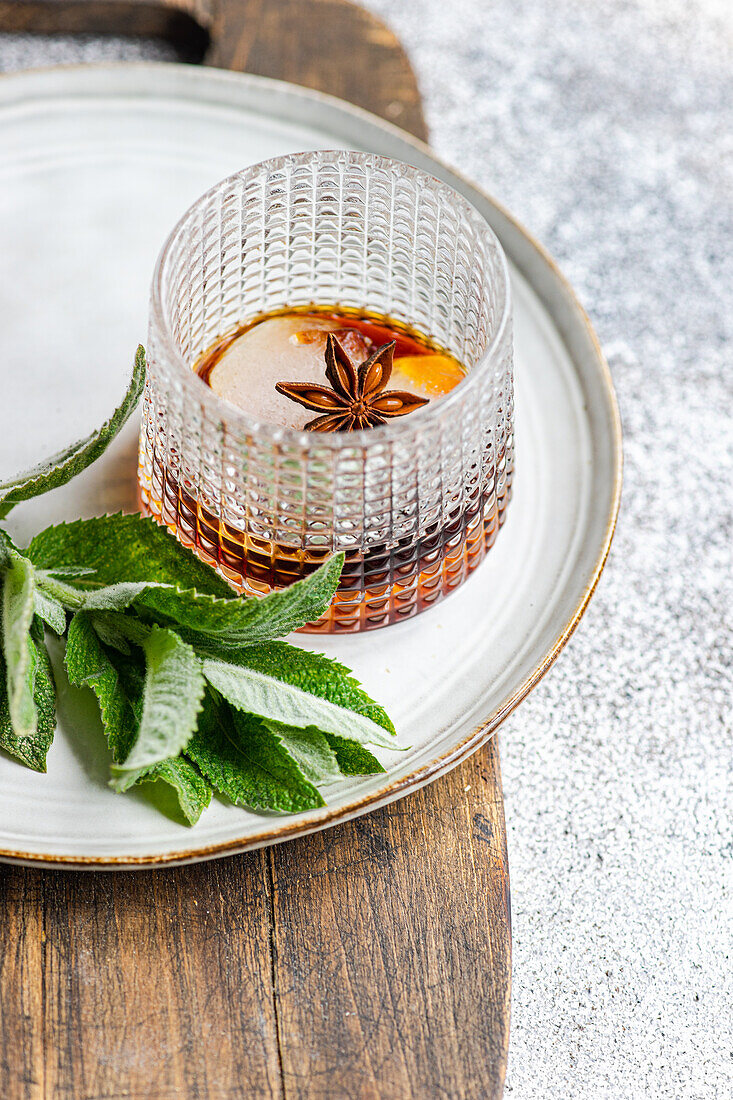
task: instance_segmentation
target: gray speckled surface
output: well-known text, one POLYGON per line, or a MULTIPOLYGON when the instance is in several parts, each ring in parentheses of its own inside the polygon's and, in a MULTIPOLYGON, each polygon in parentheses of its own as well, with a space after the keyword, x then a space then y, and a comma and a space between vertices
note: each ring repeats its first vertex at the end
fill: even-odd
MULTIPOLYGON (((507 1091, 513 1098, 715 1098, 733 1095, 733 840, 731 676, 733 486, 733 6, 726 0, 479 0, 368 0, 405 41, 418 73, 436 150, 500 198, 546 244, 574 283, 600 334, 613 369, 624 421, 626 458, 624 502, 612 556, 590 610, 556 667, 502 730, 502 750, 514 912, 513 1019, 507 1091)), ((156 43, 0 38, 0 70, 84 59, 174 56, 156 43)))

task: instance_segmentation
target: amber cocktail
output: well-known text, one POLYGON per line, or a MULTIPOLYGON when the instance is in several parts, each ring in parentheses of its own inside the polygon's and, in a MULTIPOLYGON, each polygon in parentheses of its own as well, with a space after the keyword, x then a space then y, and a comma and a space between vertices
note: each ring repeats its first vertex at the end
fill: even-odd
POLYGON ((473 208, 445 185, 405 165, 366 154, 330 152, 298 155, 264 163, 224 181, 191 207, 165 246, 154 279, 145 413, 141 438, 140 482, 143 505, 245 594, 261 594, 293 582, 340 549, 347 556, 340 586, 329 613, 312 631, 355 632, 410 618, 454 590, 483 558, 504 519, 512 472, 512 376, 511 318, 505 261, 493 233, 473 208))

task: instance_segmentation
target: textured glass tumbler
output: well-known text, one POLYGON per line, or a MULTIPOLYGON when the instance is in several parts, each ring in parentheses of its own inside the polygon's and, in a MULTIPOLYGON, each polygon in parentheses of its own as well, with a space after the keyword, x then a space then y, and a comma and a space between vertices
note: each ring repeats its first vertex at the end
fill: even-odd
POLYGON ((321 632, 356 632, 409 618, 454 590, 483 559, 502 523, 510 492, 513 454, 513 394, 511 310, 506 262, 496 237, 475 209, 448 186, 410 166, 370 154, 333 151, 292 155, 255 165, 219 183, 190 207, 164 246, 153 279, 139 477, 143 507, 246 594, 264 594, 302 577, 335 552, 346 551, 342 581, 329 613, 309 629, 321 632), (446 396, 403 418, 366 431, 329 434, 301 432, 261 422, 217 397, 191 368, 222 335, 263 314, 311 305, 368 313, 420 332, 463 364, 467 377, 446 396))

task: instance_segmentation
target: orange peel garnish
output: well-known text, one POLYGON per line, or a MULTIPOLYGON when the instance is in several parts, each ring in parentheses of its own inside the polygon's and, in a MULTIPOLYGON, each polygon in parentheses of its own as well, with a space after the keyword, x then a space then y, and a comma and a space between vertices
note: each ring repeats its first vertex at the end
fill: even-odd
POLYGON ((440 396, 448 393, 466 376, 459 364, 449 357, 437 354, 414 356, 402 356, 394 359, 394 375, 402 374, 414 384, 434 396, 440 396))

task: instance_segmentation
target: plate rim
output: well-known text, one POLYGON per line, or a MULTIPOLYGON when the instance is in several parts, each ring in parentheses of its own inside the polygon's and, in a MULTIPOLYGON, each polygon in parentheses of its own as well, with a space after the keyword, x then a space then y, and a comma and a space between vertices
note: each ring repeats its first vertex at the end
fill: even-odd
MULTIPOLYGON (((462 740, 440 756, 371 793, 338 808, 327 807, 306 821, 285 817, 252 836, 185 848, 171 852, 134 856, 48 854, 0 848, 0 861, 22 865, 91 870, 128 869, 173 866, 227 856, 279 843, 328 828, 385 805, 424 786, 451 770, 487 742, 497 729, 543 678, 574 632, 590 602, 609 555, 621 499, 623 468, 623 443, 620 413, 610 370, 590 320, 575 291, 547 250, 498 200, 436 154, 428 144, 374 114, 331 95, 286 82, 265 77, 198 66, 160 62, 126 62, 122 61, 40 67, 0 76, 0 107, 9 85, 22 84, 42 75, 132 71, 186 73, 189 80, 194 73, 199 80, 243 85, 335 109, 406 144, 450 174, 488 203, 529 247, 537 260, 545 265, 590 344, 609 419, 613 480, 604 533, 582 592, 572 612, 539 661, 512 693, 462 740)), ((556 310, 520 261, 512 258, 563 336, 556 310)), ((99 94, 115 94, 98 89, 99 94)))

